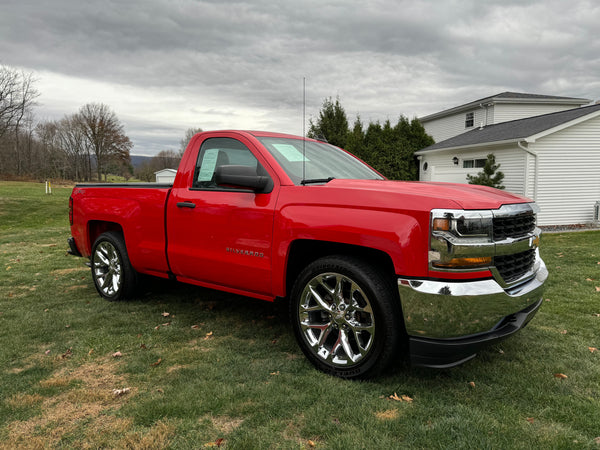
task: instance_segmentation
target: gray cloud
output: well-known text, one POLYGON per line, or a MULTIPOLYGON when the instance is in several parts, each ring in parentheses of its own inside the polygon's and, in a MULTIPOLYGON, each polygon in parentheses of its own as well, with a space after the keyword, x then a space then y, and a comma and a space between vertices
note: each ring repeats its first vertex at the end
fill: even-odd
POLYGON ((600 91, 600 45, 595 36, 600 14, 598 2, 582 0, 491 1, 487 0, 355 1, 332 0, 310 1, 200 1, 188 0, 77 1, 5 0, 0 8, 0 63, 40 73, 42 115, 61 117, 91 100, 111 105, 123 121, 138 153, 152 153, 166 147, 176 147, 186 128, 265 128, 277 131, 302 133, 302 77, 307 77, 307 112, 315 116, 324 98, 338 94, 352 121, 358 112, 364 120, 394 120, 400 115, 422 115, 506 90, 597 98, 600 91))

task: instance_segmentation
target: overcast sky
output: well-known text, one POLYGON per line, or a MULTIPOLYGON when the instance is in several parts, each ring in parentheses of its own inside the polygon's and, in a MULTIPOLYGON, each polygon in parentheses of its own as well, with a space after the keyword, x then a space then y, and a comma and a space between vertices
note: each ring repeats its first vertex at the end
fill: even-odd
POLYGON ((0 64, 33 72, 40 95, 36 115, 37 120, 59 119, 89 102, 105 103, 114 110, 134 143, 133 154, 154 154, 163 149, 176 149, 187 128, 220 129, 253 129, 302 134, 302 79, 306 77, 307 120, 316 116, 325 97, 339 97, 351 123, 359 113, 363 122, 421 116, 505 91, 600 99, 600 2, 579 0, 398 0, 239 1, 155 0, 0 0, 0 64))

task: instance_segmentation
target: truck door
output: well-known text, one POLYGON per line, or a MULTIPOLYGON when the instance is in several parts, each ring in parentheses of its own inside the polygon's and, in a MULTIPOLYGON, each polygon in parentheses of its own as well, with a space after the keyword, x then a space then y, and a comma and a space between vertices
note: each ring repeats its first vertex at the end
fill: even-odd
POLYGON ((237 139, 226 137, 209 137, 201 143, 193 175, 188 186, 174 186, 167 207, 167 220, 168 254, 171 270, 179 279, 208 286, 223 287, 266 295, 271 295, 272 232, 277 188, 268 193, 256 193, 250 190, 216 185, 214 180, 216 168, 221 165, 242 165, 256 168, 258 174, 269 174, 249 148, 251 142, 244 143, 237 139))

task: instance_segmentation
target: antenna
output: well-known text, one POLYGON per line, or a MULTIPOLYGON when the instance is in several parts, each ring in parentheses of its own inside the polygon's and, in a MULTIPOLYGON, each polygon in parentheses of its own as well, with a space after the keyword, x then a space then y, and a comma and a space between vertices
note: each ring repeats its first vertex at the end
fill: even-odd
POLYGON ((306 79, 307 78, 303 77, 303 126, 302 124, 303 132, 303 165, 302 172, 303 170, 302 178, 303 182, 306 178, 305 173, 306 158, 305 141, 306 137, 305 128, 305 124, 306 102, 306 79))

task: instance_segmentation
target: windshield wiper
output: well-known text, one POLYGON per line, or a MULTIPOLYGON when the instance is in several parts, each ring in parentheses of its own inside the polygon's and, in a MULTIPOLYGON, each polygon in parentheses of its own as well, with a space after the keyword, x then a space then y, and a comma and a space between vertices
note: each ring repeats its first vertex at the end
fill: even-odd
POLYGON ((330 178, 318 179, 306 179, 301 181, 300 184, 304 185, 311 184, 323 183, 327 183, 335 179, 335 177, 328 177, 330 178))

